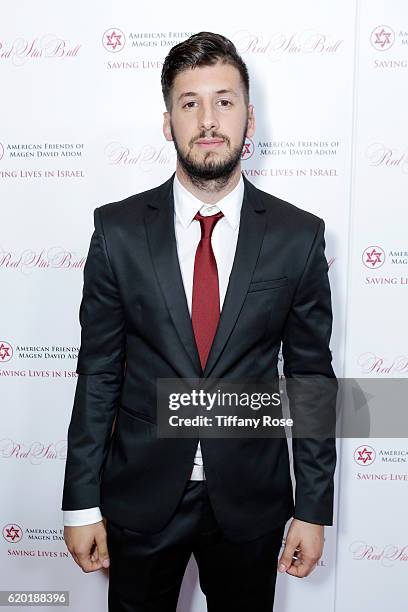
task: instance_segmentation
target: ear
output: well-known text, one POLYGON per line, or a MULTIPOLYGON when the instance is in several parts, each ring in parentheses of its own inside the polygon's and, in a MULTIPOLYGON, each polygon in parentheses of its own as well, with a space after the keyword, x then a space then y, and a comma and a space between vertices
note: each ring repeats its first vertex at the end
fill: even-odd
POLYGON ((167 141, 172 141, 173 139, 171 131, 170 120, 170 113, 166 110, 163 114, 163 133, 167 141))
POLYGON ((250 103, 248 106, 248 118, 246 136, 250 138, 252 137, 255 132, 256 122, 255 123, 254 106, 250 103))

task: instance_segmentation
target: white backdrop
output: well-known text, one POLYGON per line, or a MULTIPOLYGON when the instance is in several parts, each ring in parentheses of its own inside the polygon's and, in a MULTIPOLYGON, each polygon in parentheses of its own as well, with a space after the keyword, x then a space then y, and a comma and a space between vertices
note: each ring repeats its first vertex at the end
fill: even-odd
MULTIPOLYGON (((238 0, 233 7, 210 0, 199 6, 186 2, 142 5, 131 0, 57 3, 47 0, 3 2, 0 29, 0 197, 1 207, 0 270, 3 293, 0 327, 0 384, 3 409, 0 416, 0 589, 70 590, 72 611, 106 610, 107 573, 83 574, 68 554, 63 539, 61 501, 67 431, 75 387, 75 371, 80 332, 78 318, 84 263, 93 227, 93 208, 162 183, 175 169, 175 154, 172 144, 165 141, 161 131, 163 105, 160 87, 160 69, 170 46, 203 29, 220 32, 232 39, 249 67, 257 124, 256 134, 244 147, 242 166, 247 177, 259 187, 323 217, 326 223, 326 253, 330 268, 334 316, 332 347, 336 375, 359 377, 408 377, 406 320, 408 277, 408 251, 406 199, 408 170, 407 126, 408 6, 404 0, 294 0, 248 3, 238 0)), ((363 606, 372 612, 405 611, 408 540, 406 521, 408 444, 406 439, 347 439, 338 444, 335 526, 325 528, 326 546, 316 571, 303 580, 278 575, 276 611, 314 610, 318 612, 356 612, 363 606)), ((185 576, 179 602, 179 612, 203 612, 206 608, 192 557, 185 576)))

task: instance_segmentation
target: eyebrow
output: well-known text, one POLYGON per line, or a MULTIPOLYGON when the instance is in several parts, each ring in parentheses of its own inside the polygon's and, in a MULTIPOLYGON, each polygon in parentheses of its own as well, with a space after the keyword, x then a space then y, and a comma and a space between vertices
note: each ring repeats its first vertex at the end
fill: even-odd
MULTIPOLYGON (((184 92, 179 95, 178 100, 179 101, 184 98, 189 97, 195 97, 200 95, 196 92, 190 91, 186 92, 184 92)), ((230 94, 236 97, 237 97, 237 93, 234 90, 230 89, 221 89, 214 92, 217 94, 230 94)))

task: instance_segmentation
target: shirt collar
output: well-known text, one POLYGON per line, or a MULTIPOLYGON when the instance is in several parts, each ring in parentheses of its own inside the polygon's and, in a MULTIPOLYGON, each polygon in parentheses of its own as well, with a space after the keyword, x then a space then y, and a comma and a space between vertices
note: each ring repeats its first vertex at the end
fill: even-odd
MULTIPOLYGON (((174 177, 173 186, 174 202, 175 212, 184 229, 193 221, 195 215, 205 203, 196 197, 183 186, 175 173, 174 177)), ((230 226, 234 229, 238 226, 244 192, 244 181, 241 173, 239 181, 235 188, 229 193, 214 204, 222 211, 230 226)))

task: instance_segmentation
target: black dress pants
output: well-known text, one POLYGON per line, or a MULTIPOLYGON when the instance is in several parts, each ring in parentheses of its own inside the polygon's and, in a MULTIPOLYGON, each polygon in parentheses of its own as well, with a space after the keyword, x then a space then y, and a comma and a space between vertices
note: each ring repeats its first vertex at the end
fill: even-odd
POLYGON ((108 594, 109 612, 176 612, 178 598, 185 570, 192 552, 198 565, 200 587, 206 597, 208 612, 272 612, 274 599, 277 565, 285 524, 266 534, 246 542, 235 543, 225 538, 218 526, 210 504, 205 480, 192 480, 187 483, 183 496, 171 520, 160 532, 148 535, 126 529, 107 520, 107 539, 110 561, 108 594))

